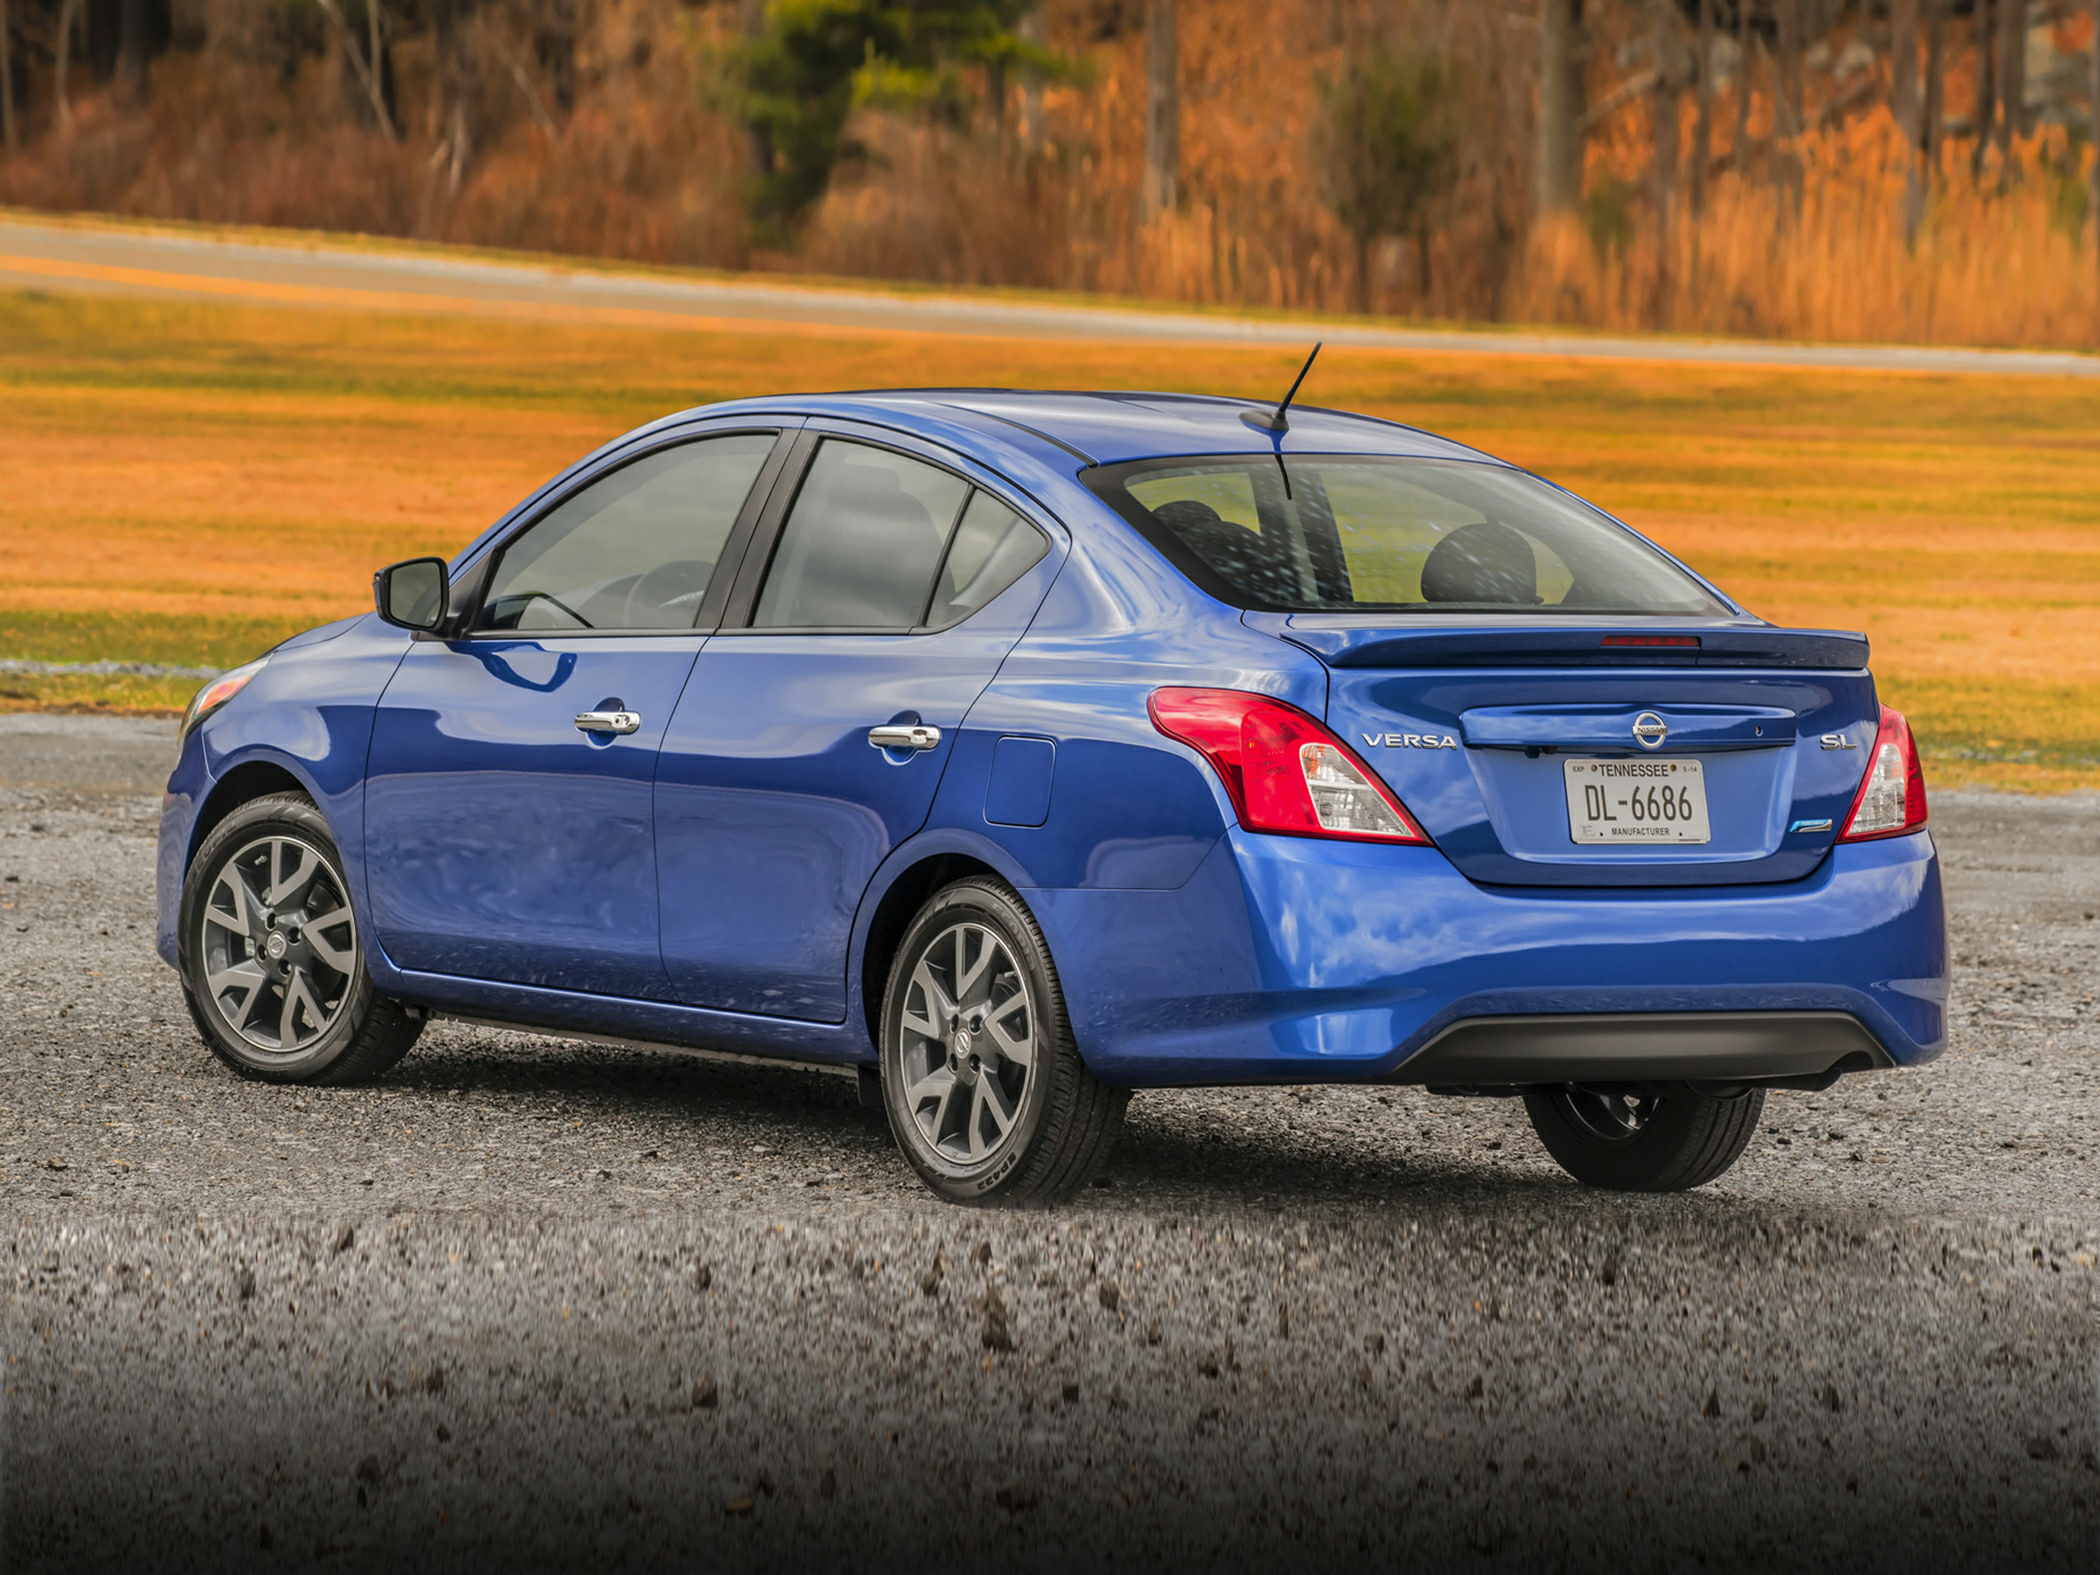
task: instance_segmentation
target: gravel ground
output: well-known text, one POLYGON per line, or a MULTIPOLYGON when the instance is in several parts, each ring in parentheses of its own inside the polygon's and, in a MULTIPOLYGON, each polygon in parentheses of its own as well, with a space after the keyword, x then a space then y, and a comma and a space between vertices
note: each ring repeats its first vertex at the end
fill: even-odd
POLYGON ((1106 1185, 1055 1211, 966 1213, 924 1194, 846 1079, 439 1025, 381 1086, 305 1093, 240 1083, 204 1052, 151 945, 151 845, 168 725, 0 716, 0 1175, 7 1212, 0 1560, 6 1568, 791 1567, 1320 1566, 2086 1568, 2100 1564, 2094 956, 2100 920, 2100 800, 1939 795, 1959 966, 1952 1049, 1933 1067, 1771 1097, 1760 1138, 1722 1182, 1686 1196, 1635 1199, 1580 1190, 1551 1165, 1514 1104, 1335 1088, 1140 1094, 1106 1185))

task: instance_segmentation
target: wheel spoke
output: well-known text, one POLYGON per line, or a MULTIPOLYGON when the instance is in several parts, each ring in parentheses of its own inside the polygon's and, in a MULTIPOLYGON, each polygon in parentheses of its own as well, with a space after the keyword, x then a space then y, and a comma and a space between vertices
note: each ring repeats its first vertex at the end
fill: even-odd
POLYGON ((937 1064, 933 1070, 905 1090, 906 1106, 916 1113, 927 1100, 939 1096, 945 1096, 953 1087, 956 1080, 946 1066, 937 1064))
POLYGON ((237 1015, 229 1014, 234 1027, 239 1030, 245 1027, 268 979, 262 967, 251 959, 232 965, 208 976, 207 984, 215 999, 221 1000, 228 991, 237 989, 245 992, 237 1008, 237 1015))
POLYGON ((1034 1059, 1034 1042, 1032 1032, 1025 1029, 1019 1034, 1012 1033, 1004 1025, 1004 1019, 1011 1015, 1011 1002, 1008 1007, 986 1019, 986 1029, 1000 1053, 1007 1061, 1023 1067, 1031 1065, 1034 1059))
POLYGON ((296 907, 305 896, 322 867, 319 857, 303 845, 285 840, 275 840, 269 846, 269 864, 270 884, 263 897, 271 907, 296 907), (285 867, 287 853, 295 858, 289 869, 285 867))
POLYGON ((236 862, 226 865, 214 885, 213 902, 206 904, 206 919, 253 939, 259 939, 263 932, 261 917, 262 904, 250 885, 245 873, 236 862), (231 898, 233 913, 229 915, 216 906, 216 899, 222 891, 231 898))
POLYGON ((355 958, 354 924, 349 910, 345 908, 307 926, 303 934, 308 944, 321 961, 338 974, 348 977, 353 970, 355 958), (343 931, 342 939, 338 941, 326 938, 331 931, 343 931))
POLYGON ((251 927, 240 914, 229 914, 207 904, 202 921, 207 924, 215 924, 244 938, 251 936, 251 927))
POLYGON ((957 944, 956 999, 959 1005, 969 1003, 977 991, 977 986, 986 976, 998 949, 997 943, 991 933, 982 929, 975 929, 981 941, 975 965, 965 970, 963 966, 965 949, 964 938, 972 927, 957 927, 957 944))
POLYGON ((969 1158, 974 1161, 982 1158, 986 1151, 982 1130, 982 1113, 985 1108, 988 1079, 980 1077, 972 1087, 965 1133, 969 1158))
POLYGON ((930 1010, 928 1016, 920 1020, 930 1022, 930 1026, 923 1029, 914 1028, 929 1038, 937 1039, 943 1036, 957 1014, 957 1003, 947 995, 932 972, 929 959, 922 959, 912 974, 912 982, 919 987, 930 1010))
POLYGON ((991 1115, 996 1128, 995 1141, 1003 1140, 1012 1129, 1017 1113, 1016 1107, 1008 1102, 1003 1088, 996 1077, 988 1071, 979 1080, 978 1085, 981 1107, 991 1115))
POLYGON ((298 1013, 303 1007, 308 1023, 314 1032, 309 1038, 318 1034, 326 1015, 311 991, 305 969, 297 969, 287 978, 279 1027, 280 1048, 295 1049, 301 1041, 298 1032, 298 1013))

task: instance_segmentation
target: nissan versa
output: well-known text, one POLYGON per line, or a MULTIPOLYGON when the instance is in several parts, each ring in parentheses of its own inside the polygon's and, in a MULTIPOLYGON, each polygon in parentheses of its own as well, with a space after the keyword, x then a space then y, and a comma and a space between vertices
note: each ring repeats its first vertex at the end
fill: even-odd
POLYGON ((1925 1062, 1942 1049, 1948 968, 1941 881, 1917 751, 1901 714, 1879 704, 1861 635, 1773 628, 1627 528, 1550 483, 1456 443, 1372 418, 1214 398, 961 390, 763 399, 697 409, 623 436, 540 489, 453 560, 411 559, 376 575, 377 612, 307 632, 205 687, 188 711, 159 834, 159 940, 210 1048, 243 1075, 296 1084, 368 1079, 398 1061, 433 1016, 857 1068, 918 1174, 952 1200, 1050 1198, 1080 1185, 1106 1158, 1133 1087, 1401 1082, 1448 1094, 1521 1095, 1542 1142, 1574 1177, 1610 1188, 1677 1190, 1718 1177, 1746 1147, 1769 1088, 1822 1089, 1842 1075, 1925 1062))

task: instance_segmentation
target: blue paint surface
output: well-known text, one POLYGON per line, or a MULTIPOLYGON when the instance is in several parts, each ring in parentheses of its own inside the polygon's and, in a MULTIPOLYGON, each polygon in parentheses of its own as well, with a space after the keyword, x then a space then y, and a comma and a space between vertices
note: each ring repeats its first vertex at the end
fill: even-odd
MULTIPOLYGON (((871 1058, 868 948, 885 895, 935 858, 992 871, 1016 888, 1049 939, 1081 1051, 1099 1075, 1127 1085, 1362 1078, 1387 1073, 1461 1016, 1585 1011, 1834 1010, 1852 1013, 1902 1065, 1941 1048, 1948 961, 1939 865, 1929 832, 1865 844, 1836 844, 1870 753, 1879 706, 1860 636, 1772 629, 1743 614, 1702 622, 1692 657, 1600 646, 1627 619, 1416 619, 1241 613, 1199 591, 1083 485, 1089 465, 1157 455, 1265 453, 1278 441, 1238 421, 1242 403, 1184 397, 929 392, 741 402, 666 419, 605 447, 527 498, 452 562, 470 579, 513 530, 635 446, 738 419, 872 437, 946 466, 1026 515, 1054 547, 976 615, 940 633, 773 633, 726 620, 688 633, 415 640, 367 615, 287 641, 244 691, 185 738, 164 802, 158 873, 160 952, 175 960, 174 912, 202 829, 258 782, 291 783, 315 799, 341 846, 374 980, 404 1000, 550 1027, 849 1063, 871 1058), (1146 699, 1167 685, 1260 691, 1321 718, 1392 788, 1435 845, 1406 847, 1247 833, 1208 762, 1151 726, 1146 699), (1559 759, 1569 750, 1641 756, 1631 720, 1652 709, 1670 729, 1662 754, 1702 760, 1715 835, 1705 846, 1579 847, 1569 839, 1559 759), (867 729, 902 719, 940 728, 938 747, 914 754, 873 748, 867 729), (616 699, 644 722, 625 738, 578 733, 572 717, 616 699)), ((1462 446, 1385 422, 1294 410, 1286 451, 1419 454, 1494 464, 1462 446)))
POLYGON ((1008 735, 996 740, 986 791, 984 817, 988 823, 1019 828, 1041 827, 1047 821, 1051 805, 1057 746, 1052 740, 1008 735))

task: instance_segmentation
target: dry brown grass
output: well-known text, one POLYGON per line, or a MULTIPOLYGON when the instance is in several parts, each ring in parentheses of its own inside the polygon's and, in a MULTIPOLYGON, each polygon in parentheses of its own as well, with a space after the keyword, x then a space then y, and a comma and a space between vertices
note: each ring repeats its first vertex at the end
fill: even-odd
MULTIPOLYGON (((619 430, 686 404, 769 391, 941 383, 1272 392, 1296 369, 1293 352, 966 339, 869 332, 684 332, 0 295, 0 386, 11 419, 0 428, 0 656, 233 663, 293 629, 365 607, 374 566, 419 551, 454 550, 539 480, 619 430)), ((1936 780, 2034 787, 2100 786, 2100 391, 2091 380, 1836 373, 1329 351, 1307 392, 1319 403, 1368 411, 1445 432, 1550 474, 1638 525, 1775 621, 1868 631, 1885 693, 1920 725, 1936 780)), ((18 701, 141 703, 140 684, 55 683, 0 675, 18 701)))

